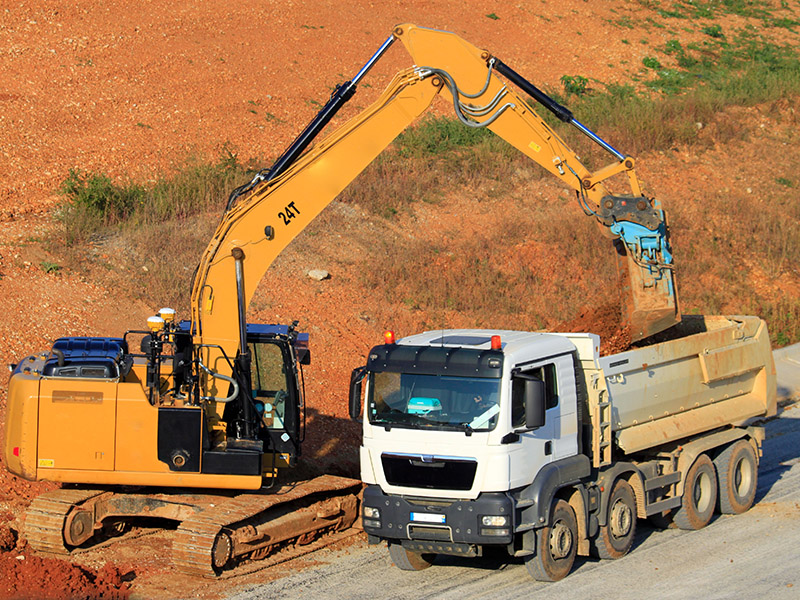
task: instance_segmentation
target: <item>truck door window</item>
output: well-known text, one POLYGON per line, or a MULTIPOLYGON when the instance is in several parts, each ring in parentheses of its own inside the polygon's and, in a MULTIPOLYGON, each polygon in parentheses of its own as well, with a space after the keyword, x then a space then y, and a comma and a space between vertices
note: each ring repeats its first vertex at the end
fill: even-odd
POLYGON ((251 376, 253 389, 253 397, 260 415, 265 426, 272 429, 284 429, 286 402, 288 398, 288 387, 284 357, 281 347, 273 343, 248 343, 252 358, 251 376))
MULTIPOLYGON (((545 382, 546 409, 550 409, 558 406, 558 395, 556 369, 554 363, 549 363, 523 372, 527 375, 531 375, 545 382)), ((512 427, 516 428, 525 426, 524 392, 524 380, 517 378, 512 378, 512 427)))

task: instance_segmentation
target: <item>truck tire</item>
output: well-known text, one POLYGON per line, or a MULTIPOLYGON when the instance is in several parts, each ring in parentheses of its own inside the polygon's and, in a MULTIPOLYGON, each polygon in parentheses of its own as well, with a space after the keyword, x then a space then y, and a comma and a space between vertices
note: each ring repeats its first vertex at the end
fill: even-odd
POLYGON ((399 569, 407 571, 417 571, 425 569, 431 566, 435 558, 435 554, 424 554, 412 552, 404 548, 399 544, 388 542, 389 553, 392 560, 399 569))
POLYGON ((632 547, 636 531, 637 512, 634 492, 629 483, 620 478, 614 485, 609 499, 605 526, 601 526, 597 535, 593 541, 592 552, 602 559, 618 559, 627 554, 632 547))
POLYGON ((536 530, 536 550, 534 554, 525 557, 525 565, 530 575, 538 581, 551 582, 563 579, 571 570, 576 556, 578 541, 578 532, 576 516, 571 506, 565 500, 557 500, 552 507, 550 526, 536 530))
POLYGON ((678 528, 686 530, 694 530, 703 528, 710 522, 715 510, 717 499, 717 479, 713 463, 706 454, 700 454, 687 472, 681 505, 677 510, 673 519, 678 528))
POLYGON ((724 450, 714 461, 717 473, 719 485, 719 511, 724 514, 739 514, 748 510, 752 505, 755 499, 757 483, 757 460, 755 452, 751 444, 745 440, 740 440, 724 450))

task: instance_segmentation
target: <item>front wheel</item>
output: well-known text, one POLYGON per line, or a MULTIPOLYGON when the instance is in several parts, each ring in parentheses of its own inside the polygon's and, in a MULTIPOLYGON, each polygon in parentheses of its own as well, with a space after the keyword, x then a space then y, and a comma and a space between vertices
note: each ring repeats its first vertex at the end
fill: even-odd
POLYGON ((400 544, 390 542, 388 545, 389 553, 392 560, 399 569, 407 571, 417 571, 425 569, 431 566, 435 558, 435 554, 425 554, 413 552, 406 549, 400 544))
POLYGON ((719 485, 719 509, 722 514, 739 514, 748 510, 754 502, 756 493, 757 481, 757 460, 755 452, 751 444, 745 440, 739 440, 721 453, 714 461, 717 473, 719 485))
POLYGON ((717 479, 713 463, 706 454, 700 454, 688 471, 685 480, 681 506, 674 515, 674 522, 680 529, 689 530, 695 530, 705 527, 710 521, 713 515, 717 500, 717 479))
POLYGON ((538 581, 551 582, 563 579, 571 570, 575 559, 578 541, 578 532, 576 516, 571 506, 565 500, 557 500, 553 506, 550 520, 551 526, 536 530, 536 550, 534 554, 525 557, 525 565, 530 575, 538 581))

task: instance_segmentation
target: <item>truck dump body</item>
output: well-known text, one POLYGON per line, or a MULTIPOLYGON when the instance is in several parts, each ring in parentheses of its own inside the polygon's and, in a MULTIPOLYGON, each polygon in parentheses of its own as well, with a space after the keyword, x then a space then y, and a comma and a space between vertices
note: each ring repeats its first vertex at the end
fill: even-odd
POLYGON ((673 339, 642 348, 600 358, 594 356, 595 370, 589 369, 582 357, 589 396, 590 413, 598 435, 603 429, 596 420, 608 421, 608 417, 600 417, 599 412, 605 402, 609 403, 611 428, 618 447, 626 453, 636 452, 725 426, 739 426, 754 418, 773 416, 776 412, 775 371, 766 324, 758 317, 691 316, 670 331, 673 339))

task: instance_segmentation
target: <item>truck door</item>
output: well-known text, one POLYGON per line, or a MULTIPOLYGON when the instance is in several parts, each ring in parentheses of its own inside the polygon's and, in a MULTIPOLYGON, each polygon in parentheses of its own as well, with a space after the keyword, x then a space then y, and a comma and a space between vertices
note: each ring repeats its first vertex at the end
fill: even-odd
MULTIPOLYGON (((526 365, 518 372, 523 375, 535 377, 545 382, 547 400, 544 426, 532 431, 520 434, 520 443, 510 452, 512 483, 511 488, 529 484, 542 466, 554 460, 554 435, 556 424, 557 403, 553 405, 551 397, 553 390, 552 383, 549 387, 547 375, 555 366, 541 364, 533 366, 526 365)), ((517 430, 525 427, 524 390, 525 385, 524 379, 513 377, 511 386, 512 429, 517 430)))
MULTIPOLYGON (((563 355, 538 364, 526 365, 520 369, 520 373, 542 380, 545 384, 546 405, 545 425, 533 431, 521 434, 521 449, 512 451, 511 458, 512 463, 511 471, 517 485, 528 484, 543 465, 558 459, 573 456, 577 453, 576 397, 574 373, 571 355, 563 355), (516 474, 520 474, 520 478, 516 479, 516 474)), ((525 427, 525 417, 523 397, 524 383, 522 379, 512 378, 512 428, 517 429, 525 427)))
POLYGON ((554 422, 553 439, 553 450, 554 458, 559 459, 574 456, 578 453, 577 396, 573 358, 570 354, 553 358, 554 362, 546 366, 544 375, 546 384, 548 419, 552 413, 554 422))

